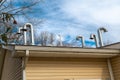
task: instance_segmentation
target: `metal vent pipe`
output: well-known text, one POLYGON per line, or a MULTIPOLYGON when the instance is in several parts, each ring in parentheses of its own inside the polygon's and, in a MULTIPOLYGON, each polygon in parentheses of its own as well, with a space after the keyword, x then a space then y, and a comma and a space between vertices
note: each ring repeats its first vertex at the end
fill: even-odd
POLYGON ((77 40, 81 39, 82 47, 83 49, 85 47, 84 38, 83 36, 77 36, 76 39, 77 40))
POLYGON ((95 34, 91 34, 90 37, 90 39, 94 39, 95 41, 96 47, 98 47, 98 42, 97 38, 95 34))
POLYGON ((19 27, 17 34, 21 34, 22 28, 23 30, 23 27, 19 27))
POLYGON ((63 46, 62 41, 62 36, 60 35, 58 35, 59 37, 60 46, 63 46))
POLYGON ((30 23, 26 23, 23 28, 25 30, 26 30, 25 32, 24 30, 24 45, 27 45, 27 32, 26 34, 27 31, 27 26, 29 29, 30 27, 30 31, 31 37, 30 35, 31 39, 31 45, 34 45, 34 36, 33 29, 33 25, 30 23))
POLYGON ((107 32, 107 29, 103 27, 102 27, 98 29, 98 33, 99 43, 100 47, 104 46, 102 39, 102 32, 107 32))

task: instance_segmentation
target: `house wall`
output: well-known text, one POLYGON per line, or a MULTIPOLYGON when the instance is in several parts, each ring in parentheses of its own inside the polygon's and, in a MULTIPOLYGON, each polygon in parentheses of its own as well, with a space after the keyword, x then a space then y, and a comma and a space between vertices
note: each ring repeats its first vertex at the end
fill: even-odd
POLYGON ((120 56, 116 56, 118 57, 111 58, 111 62, 113 70, 113 72, 115 80, 120 80, 120 56))
POLYGON ((1 48, 0 51, 0 80, 1 78, 2 72, 4 60, 5 55, 4 52, 5 50, 1 48))
POLYGON ((107 59, 103 59, 89 58, 29 58, 29 59, 26 69, 26 74, 27 80, 110 80, 109 72, 108 70, 107 59))
MULTIPOLYGON (((120 56, 115 57, 111 58, 111 63, 113 71, 113 73, 115 80, 120 80, 120 56)), ((114 49, 112 48, 116 49, 120 49, 120 42, 118 43, 106 46, 103 48, 111 48, 114 49)))
POLYGON ((2 72, 2 76, 1 80, 22 80, 22 62, 21 58, 14 58, 11 56, 11 52, 9 51, 7 51, 6 55, 4 52, 5 56, 4 64, 2 72))

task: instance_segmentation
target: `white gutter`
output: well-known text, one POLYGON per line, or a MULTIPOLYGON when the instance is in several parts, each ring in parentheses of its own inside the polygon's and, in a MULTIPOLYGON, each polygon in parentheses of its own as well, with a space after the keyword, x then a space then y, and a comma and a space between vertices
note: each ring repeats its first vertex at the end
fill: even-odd
POLYGON ((110 74, 110 80, 115 80, 114 77, 112 67, 109 57, 107 60, 109 72, 110 74))
POLYGON ((14 58, 15 57, 24 57, 25 55, 25 51, 28 50, 29 50, 30 54, 29 58, 30 57, 91 57, 104 58, 108 58, 116 56, 120 54, 120 50, 112 49, 100 49, 102 48, 98 49, 96 49, 90 48, 92 49, 86 48, 74 48, 58 47, 48 47, 32 46, 15 46, 14 58))
POLYGON ((25 55, 26 56, 22 58, 22 63, 23 75, 23 80, 26 80, 26 66, 28 61, 29 55, 29 50, 26 50, 25 55))

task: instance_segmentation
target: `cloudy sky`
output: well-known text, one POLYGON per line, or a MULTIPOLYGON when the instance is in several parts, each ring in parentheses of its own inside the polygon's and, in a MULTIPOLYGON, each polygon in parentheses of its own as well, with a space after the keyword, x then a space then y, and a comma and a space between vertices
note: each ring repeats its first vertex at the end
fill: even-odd
POLYGON ((44 0, 44 1, 40 3, 39 7, 37 7, 36 11, 41 11, 38 13, 32 15, 37 19, 41 19, 45 21, 38 27, 37 27, 36 31, 38 31, 38 33, 42 31, 47 31, 52 32, 56 34, 60 34, 63 38, 63 41, 68 41, 68 42, 73 39, 78 35, 81 35, 85 37, 86 43, 88 42, 92 43, 93 41, 89 39, 90 34, 93 33, 97 35, 97 29, 100 27, 105 27, 108 31, 108 32, 103 34, 103 40, 105 43, 108 42, 112 43, 119 42, 120 40, 119 33, 120 35, 120 0, 44 0))

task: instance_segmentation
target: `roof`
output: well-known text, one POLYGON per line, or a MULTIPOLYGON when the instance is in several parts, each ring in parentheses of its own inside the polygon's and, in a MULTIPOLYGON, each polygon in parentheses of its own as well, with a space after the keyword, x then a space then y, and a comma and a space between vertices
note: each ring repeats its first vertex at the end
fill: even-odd
POLYGON ((108 58, 116 56, 120 54, 120 50, 118 49, 114 49, 98 48, 86 48, 70 47, 51 47, 35 46, 12 46, 7 48, 9 48, 9 50, 11 50, 13 54, 11 54, 15 57, 21 57, 26 56, 26 53, 29 53, 29 57, 81 57, 85 58, 83 57, 88 58, 86 57, 93 58, 108 58))
POLYGON ((118 43, 108 44, 110 45, 105 45, 104 48, 111 48, 120 49, 120 42, 116 42, 118 43))

